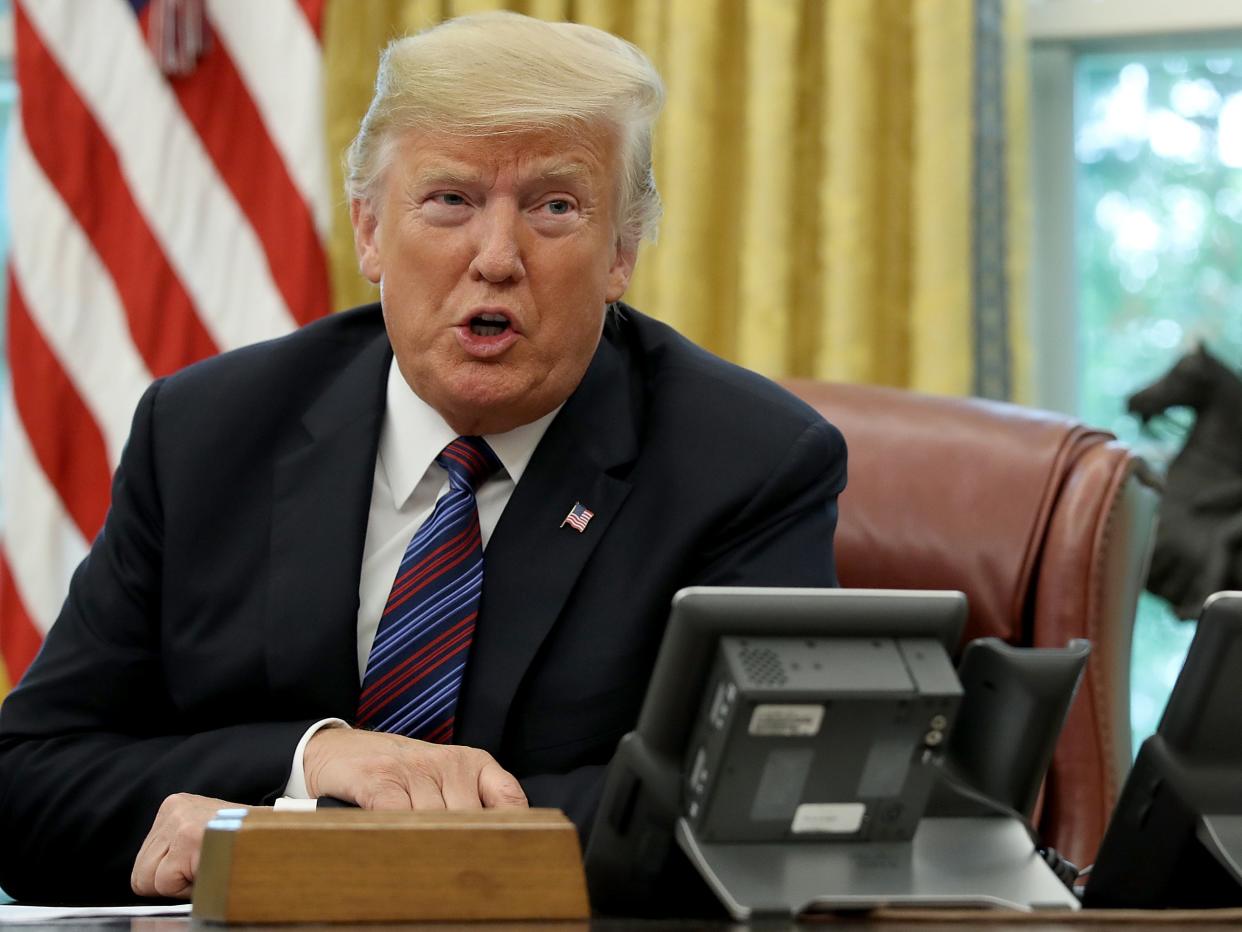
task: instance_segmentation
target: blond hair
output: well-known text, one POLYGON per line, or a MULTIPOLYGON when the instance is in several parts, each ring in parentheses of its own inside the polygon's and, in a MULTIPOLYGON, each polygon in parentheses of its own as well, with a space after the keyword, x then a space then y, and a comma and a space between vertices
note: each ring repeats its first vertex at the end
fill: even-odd
POLYGON ((547 130, 578 134, 603 129, 616 132, 623 171, 619 186, 618 235, 624 244, 635 245, 643 238, 654 238, 662 210, 652 170, 652 128, 664 100, 663 83, 650 61, 636 46, 597 28, 571 23, 551 23, 504 11, 458 17, 415 35, 391 41, 381 56, 374 97, 345 158, 346 195, 351 199, 370 199, 376 192, 391 155, 391 143, 406 130, 428 130, 466 136, 487 136, 547 130))

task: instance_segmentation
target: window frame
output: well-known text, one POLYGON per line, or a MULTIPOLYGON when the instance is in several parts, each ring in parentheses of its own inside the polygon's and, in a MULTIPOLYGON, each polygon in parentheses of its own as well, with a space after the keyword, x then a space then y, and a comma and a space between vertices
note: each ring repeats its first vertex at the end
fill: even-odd
MULTIPOLYGON (((1182 0, 1178 6, 1161 1, 1160 10, 1134 0, 1105 0, 1061 8, 1074 0, 1030 0, 1030 13, 1043 12, 1028 19, 1030 75, 1030 135, 1032 218, 1029 335, 1032 347, 1032 392, 1034 405, 1081 417, 1080 379, 1083 360, 1078 294, 1075 133, 1080 115, 1075 111, 1076 73, 1080 58, 1087 55, 1138 56, 1175 52, 1199 52, 1242 48, 1242 3, 1223 4, 1206 0, 1182 0), (1054 22, 1046 15, 1055 7, 1065 12, 1065 21, 1054 22)), ((1136 752, 1149 725, 1144 715, 1136 722, 1132 708, 1133 748, 1136 752)), ((1165 624, 1141 609, 1136 616, 1135 645, 1145 624, 1165 624)), ((1135 695, 1133 676, 1129 693, 1135 695)), ((1193 625, 1181 630, 1193 634, 1193 625)))

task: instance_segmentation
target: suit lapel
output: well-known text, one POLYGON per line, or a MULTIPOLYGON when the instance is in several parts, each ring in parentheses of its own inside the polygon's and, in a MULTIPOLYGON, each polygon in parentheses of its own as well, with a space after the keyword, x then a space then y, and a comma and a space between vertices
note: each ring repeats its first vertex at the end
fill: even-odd
POLYGON ((270 629, 266 648, 269 679, 279 707, 300 718, 316 715, 352 717, 358 696, 357 647, 358 586, 384 401, 385 382, 391 351, 381 327, 380 333, 346 366, 308 410, 302 422, 306 436, 277 459, 274 473, 271 557, 270 629))
POLYGON ((522 679, 555 622, 579 576, 630 491, 630 482, 615 475, 637 455, 636 409, 631 400, 631 384, 622 354, 606 336, 580 385, 548 429, 508 503, 487 547, 480 619, 459 704, 455 742, 498 752, 509 707, 522 679), (562 521, 576 502, 594 512, 585 530, 580 533, 562 521))

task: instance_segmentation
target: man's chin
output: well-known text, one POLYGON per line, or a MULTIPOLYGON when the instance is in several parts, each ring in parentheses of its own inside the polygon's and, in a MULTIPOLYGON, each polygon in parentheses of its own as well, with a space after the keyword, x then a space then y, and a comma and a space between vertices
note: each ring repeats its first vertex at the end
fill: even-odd
POLYGON ((459 435, 491 435, 504 433, 534 421, 556 408, 564 399, 555 399, 525 384, 513 385, 497 379, 482 379, 445 393, 442 404, 432 404, 459 435))

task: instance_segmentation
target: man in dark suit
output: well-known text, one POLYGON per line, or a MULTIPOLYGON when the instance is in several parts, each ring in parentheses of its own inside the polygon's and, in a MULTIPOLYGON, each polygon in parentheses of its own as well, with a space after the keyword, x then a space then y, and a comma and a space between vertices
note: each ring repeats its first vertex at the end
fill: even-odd
POLYGON ((659 208, 650 169, 650 130, 662 97, 658 77, 638 50, 597 30, 495 14, 454 21, 386 51, 374 101, 350 153, 351 210, 361 271, 381 288, 381 304, 338 315, 284 339, 224 355, 154 384, 141 401, 114 485, 112 509, 37 660, 0 711, 0 882, 21 900, 118 900, 125 894, 183 896, 191 889, 204 823, 221 803, 268 804, 282 796, 333 797, 371 808, 557 805, 587 830, 616 740, 634 725, 673 592, 691 584, 832 585, 836 497, 844 483, 844 445, 833 427, 768 381, 720 361, 621 303, 641 238, 653 231, 659 208))

